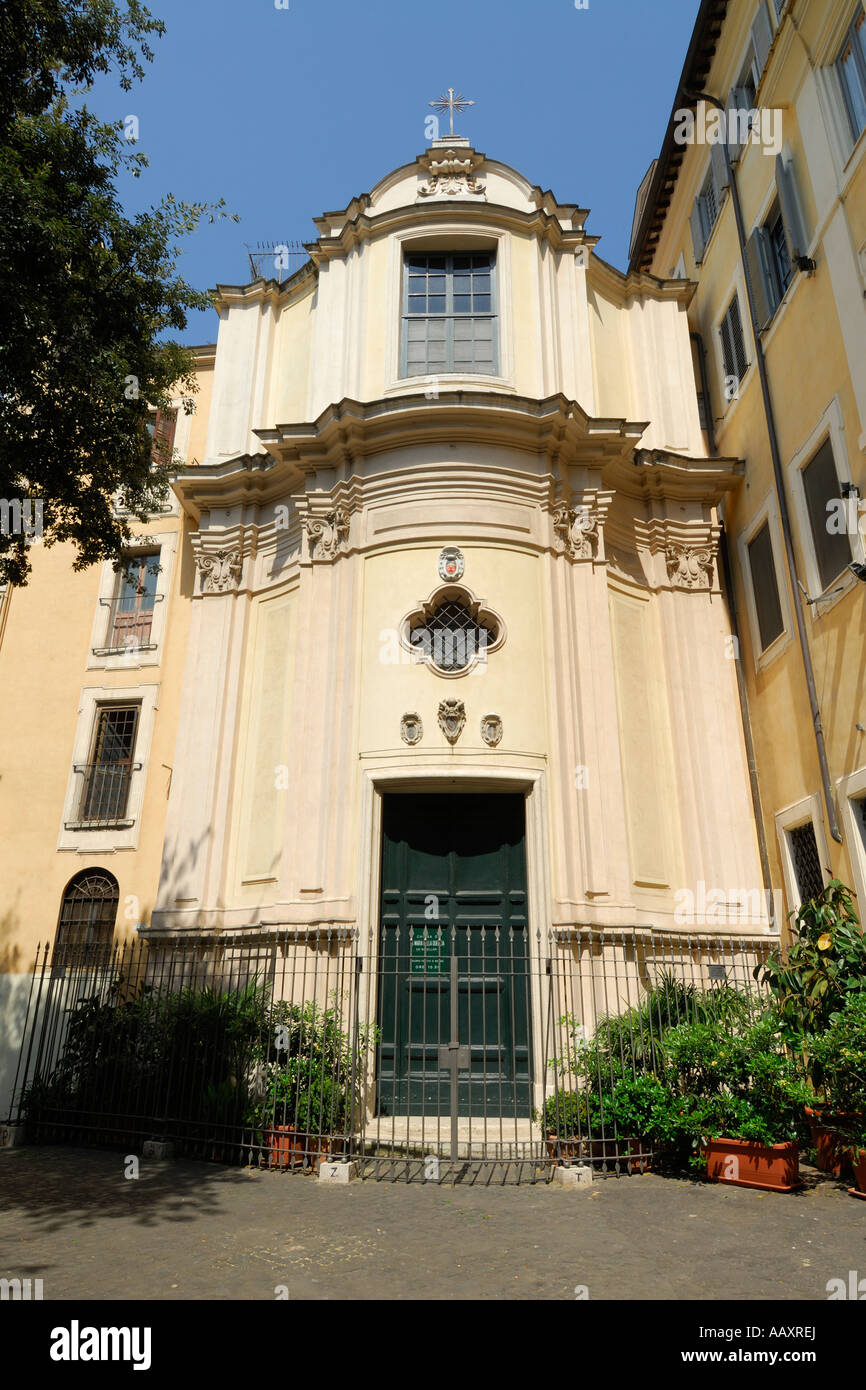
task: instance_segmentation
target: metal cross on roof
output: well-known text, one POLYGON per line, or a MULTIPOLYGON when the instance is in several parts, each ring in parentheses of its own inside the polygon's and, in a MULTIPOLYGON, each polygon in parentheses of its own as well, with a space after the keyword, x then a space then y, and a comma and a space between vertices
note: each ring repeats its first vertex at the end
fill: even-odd
POLYGON ((466 99, 460 94, 455 95, 453 88, 449 88, 447 94, 428 104, 444 114, 448 112, 450 119, 450 135, 454 136, 454 112, 460 113, 467 108, 475 104, 474 100, 466 99))

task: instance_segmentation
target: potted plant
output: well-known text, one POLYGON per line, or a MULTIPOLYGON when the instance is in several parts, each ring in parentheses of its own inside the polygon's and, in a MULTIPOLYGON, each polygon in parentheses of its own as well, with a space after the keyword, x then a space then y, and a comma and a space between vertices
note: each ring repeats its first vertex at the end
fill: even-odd
POLYGON ((671 1029, 664 1042, 669 1074, 679 1093, 679 1106, 673 1106, 669 1116, 676 1139, 692 1143, 691 1165, 701 1165, 712 1180, 776 1191, 790 1191, 799 1184, 799 1141, 805 1130, 804 1104, 810 1092, 794 1060, 786 1052, 778 1014, 774 1011, 754 1022, 725 1032, 702 1022, 671 1029))
POLYGON ((804 1047, 809 1060, 811 1076, 818 1086, 818 1094, 811 1118, 819 1166, 839 1176, 846 1176, 858 1165, 861 1145, 865 1142, 864 1117, 866 1113, 866 993, 852 991, 843 1006, 833 1016, 824 1031, 806 1036, 804 1047))
POLYGON ((550 1158, 561 1162, 582 1161, 592 1156, 590 1138, 589 1095, 584 1092, 557 1090, 544 1101, 542 1112, 542 1123, 546 1139, 547 1152, 550 1158))
POLYGON ((335 1008, 322 1008, 313 1002, 302 1005, 281 1002, 274 1005, 258 1042, 255 1095, 248 1122, 260 1137, 268 1166, 290 1167, 314 1165, 320 1158, 345 1150, 350 1109, 351 1049, 335 1008))

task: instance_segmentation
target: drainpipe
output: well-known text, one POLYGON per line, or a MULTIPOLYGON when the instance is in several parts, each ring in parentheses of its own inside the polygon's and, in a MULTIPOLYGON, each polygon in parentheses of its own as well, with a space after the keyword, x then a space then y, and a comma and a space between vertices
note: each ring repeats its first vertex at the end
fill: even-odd
MULTIPOLYGON (((747 756, 748 774, 758 841, 760 863, 770 926, 775 927, 775 901, 763 815, 747 691, 740 653, 740 633, 726 527, 723 521, 719 544, 719 550, 732 635, 735 642, 735 669, 742 725, 747 756)), ((703 337, 699 332, 691 332, 690 337, 697 351, 702 392, 705 404, 706 430, 711 458, 718 456, 710 404, 703 337)))
MULTIPOLYGON (((734 212, 741 264, 743 270, 765 417, 767 427, 789 579, 792 592, 798 637, 808 694, 830 833, 836 842, 842 843, 843 837, 838 821, 832 790, 819 702, 804 617, 780 453, 766 367, 746 253, 746 235, 735 174, 731 162, 727 139, 723 139, 722 145, 734 212)), ((723 103, 709 93, 685 91, 682 96, 692 104, 702 100, 722 112, 726 110, 723 103)))

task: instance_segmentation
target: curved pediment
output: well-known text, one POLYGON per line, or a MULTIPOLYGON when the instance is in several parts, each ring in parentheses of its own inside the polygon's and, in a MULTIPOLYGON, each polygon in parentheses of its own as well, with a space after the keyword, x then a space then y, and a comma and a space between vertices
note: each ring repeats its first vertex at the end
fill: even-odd
MULTIPOLYGON (((474 205, 512 211, 525 217, 541 212, 561 223, 562 231, 581 231, 588 212, 574 204, 560 204, 553 194, 533 184, 519 171, 476 150, 467 141, 456 138, 435 141, 412 162, 392 171, 381 179, 370 192, 355 197, 344 209, 325 213, 314 220, 322 241, 344 240, 347 229, 361 219, 368 221, 401 210, 415 208, 424 209, 459 204, 462 212, 474 205)), ((315 258, 315 243, 309 249, 315 258)))

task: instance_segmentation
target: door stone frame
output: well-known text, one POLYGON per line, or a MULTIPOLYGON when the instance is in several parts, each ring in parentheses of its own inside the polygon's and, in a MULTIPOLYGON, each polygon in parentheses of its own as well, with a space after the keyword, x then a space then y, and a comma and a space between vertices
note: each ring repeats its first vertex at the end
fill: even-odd
POLYGON ((525 837, 529 968, 530 980, 530 1033, 532 1056, 531 1092, 533 1105, 540 1108, 543 1091, 543 1029, 542 964, 546 956, 551 919, 547 795, 547 778, 545 770, 502 766, 492 769, 479 760, 445 768, 427 767, 410 772, 404 768, 380 767, 364 769, 362 780, 361 834, 362 855, 359 891, 359 949, 371 978, 362 986, 360 1022, 375 1023, 377 1005, 383 816, 383 796, 391 792, 414 793, 523 793, 525 798, 525 837))

